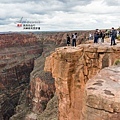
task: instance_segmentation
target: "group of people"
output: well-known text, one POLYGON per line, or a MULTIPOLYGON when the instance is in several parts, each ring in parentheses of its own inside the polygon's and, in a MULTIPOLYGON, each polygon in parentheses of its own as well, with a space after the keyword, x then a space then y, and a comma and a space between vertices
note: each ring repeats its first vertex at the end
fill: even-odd
POLYGON ((67 33, 67 46, 70 46, 71 42, 71 40, 72 38, 72 46, 76 47, 76 45, 77 33, 73 33, 75 34, 72 34, 71 38, 70 37, 67 33))
POLYGON ((94 33, 94 43, 103 42, 104 42, 105 34, 105 33, 100 30, 96 29, 94 33))
MULTIPOLYGON (((106 35, 106 33, 101 31, 101 30, 96 29, 96 31, 94 33, 94 43, 98 43, 101 42, 99 43, 104 42, 104 39, 106 35)), ((110 36, 111 44, 109 45, 113 46, 111 45, 116 45, 115 39, 117 38, 117 32, 114 28, 113 26, 110 32, 110 36)))
MULTIPOLYGON (((104 39, 106 35, 106 32, 98 29, 96 29, 92 37, 92 34, 89 34, 89 40, 92 39, 94 39, 94 43, 104 43, 104 39)), ((74 35, 73 33, 71 37, 67 34, 67 46, 70 46, 71 44, 71 40, 72 38, 72 46, 75 47, 76 47, 76 45, 77 33, 74 33, 74 35)), ((116 45, 115 38, 116 40, 117 34, 117 30, 113 29, 115 28, 113 26, 110 32, 111 45, 110 43, 111 47, 112 45, 116 45)))

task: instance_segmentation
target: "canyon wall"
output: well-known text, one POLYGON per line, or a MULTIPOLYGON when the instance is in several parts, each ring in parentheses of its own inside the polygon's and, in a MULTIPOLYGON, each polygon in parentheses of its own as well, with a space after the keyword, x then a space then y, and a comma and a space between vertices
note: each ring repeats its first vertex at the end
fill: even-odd
POLYGON ((26 89, 29 83, 30 79, 30 73, 32 72, 34 65, 34 59, 42 54, 43 49, 41 46, 41 44, 35 36, 31 34, 3 34, 1 35, 0 36, 0 120, 9 120, 10 117, 14 114, 15 110, 15 108, 19 103, 20 96, 23 90, 24 91, 26 89))
MULTIPOLYGON (((85 107, 85 103, 83 102, 85 98, 84 97, 85 86, 87 82, 87 81, 100 72, 100 70, 106 67, 113 65, 117 59, 120 59, 120 45, 115 46, 111 47, 109 44, 105 43, 103 44, 81 44, 74 48, 72 47, 65 47, 57 48, 54 53, 53 53, 48 57, 46 58, 45 67, 45 71, 50 71, 55 79, 55 81, 56 93, 58 97, 59 105, 58 104, 59 114, 59 120, 89 120, 88 115, 85 119, 82 115, 83 114, 91 113, 92 115, 93 110, 89 111, 86 113, 86 109, 83 108, 84 105, 85 107)), ((109 119, 105 119, 103 120, 107 120, 109 119)))
MULTIPOLYGON (((51 33, 53 32, 50 32, 46 33, 42 33, 36 36, 39 40, 40 38, 43 44, 43 51, 41 57, 37 58, 34 63, 34 69, 31 73, 30 79, 31 77, 30 84, 30 97, 32 106, 31 111, 30 113, 26 115, 25 119, 28 120, 40 119, 40 120, 44 119, 48 120, 49 119, 53 120, 57 120, 58 118, 58 111, 56 107, 54 106, 58 106, 57 101, 57 98, 55 97, 56 99, 53 97, 55 93, 56 90, 55 89, 54 80, 49 72, 45 72, 44 70, 44 66, 45 58, 49 55, 50 55, 53 50, 57 47, 64 46, 62 45, 66 46, 66 37, 68 33, 71 37, 74 32, 59 32, 51 33), (48 109, 49 107, 49 111, 48 109), (51 102, 52 101, 54 102, 51 102), (46 117, 47 115, 47 118, 46 117)), ((83 31, 79 31, 78 34, 78 40, 77 44, 78 44, 87 40, 87 38, 88 32, 83 31)))

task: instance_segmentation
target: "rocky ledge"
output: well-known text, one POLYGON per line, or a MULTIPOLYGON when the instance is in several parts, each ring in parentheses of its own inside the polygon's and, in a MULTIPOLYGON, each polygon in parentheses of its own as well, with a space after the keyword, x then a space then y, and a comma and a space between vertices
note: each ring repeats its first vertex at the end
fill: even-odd
POLYGON ((120 118, 120 83, 120 67, 116 66, 111 66, 113 67, 109 67, 105 68, 99 72, 96 76, 88 81, 85 88, 84 101, 82 113, 82 117, 81 120, 119 120, 120 118))

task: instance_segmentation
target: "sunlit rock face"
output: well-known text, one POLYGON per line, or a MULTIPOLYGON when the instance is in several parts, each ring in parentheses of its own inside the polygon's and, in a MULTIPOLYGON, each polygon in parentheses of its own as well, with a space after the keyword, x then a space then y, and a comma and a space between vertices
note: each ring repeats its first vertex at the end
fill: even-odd
MULTIPOLYGON (((53 106, 49 104, 47 106, 48 101, 52 98, 54 101, 53 97, 55 93, 55 85, 54 80, 51 74, 52 73, 45 72, 43 71, 45 59, 51 52, 52 50, 53 52, 55 48, 59 46, 66 45, 66 37, 67 33, 65 32, 59 32, 57 33, 45 33, 37 35, 37 38, 41 40, 43 45, 43 51, 41 57, 37 58, 34 62, 34 68, 32 72, 31 71, 30 80, 30 98, 32 110, 31 108, 31 114, 27 114, 25 118, 26 120, 29 119, 36 119, 38 115, 38 119, 39 118, 42 118, 40 117, 39 116, 40 113, 43 119, 44 118, 45 120, 46 113, 48 114, 47 117, 47 119, 53 119, 57 120, 58 119, 57 114, 58 109, 53 107, 58 105, 53 105, 53 106), (49 111, 46 107, 50 108, 50 110, 49 111), (50 114, 52 115, 49 115, 50 114)), ((54 103, 57 103, 57 100, 55 99, 54 103)), ((68 34, 71 34, 72 36, 72 32, 68 34)))
POLYGON ((106 67, 113 65, 116 60, 120 58, 120 47, 119 45, 112 47, 108 44, 82 44, 78 46, 73 48, 74 47, 65 47, 57 48, 54 53, 53 53, 48 57, 46 58, 45 67, 45 71, 47 71, 51 72, 53 77, 55 78, 55 83, 56 91, 59 101, 59 120, 90 120, 85 118, 81 117, 84 104, 84 99, 85 84, 86 86, 87 81, 100 72, 100 70, 106 67))

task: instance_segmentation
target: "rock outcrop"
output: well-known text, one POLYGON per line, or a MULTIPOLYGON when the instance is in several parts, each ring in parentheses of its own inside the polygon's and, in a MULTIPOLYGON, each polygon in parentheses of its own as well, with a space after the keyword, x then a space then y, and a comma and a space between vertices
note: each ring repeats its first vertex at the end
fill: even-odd
POLYGON ((58 100, 56 95, 50 100, 49 101, 47 104, 46 108, 43 112, 38 114, 34 112, 31 112, 26 115, 25 120, 58 120, 58 100))
POLYGON ((81 117, 81 120, 119 120, 120 118, 120 83, 120 67, 116 66, 111 66, 113 67, 108 67, 100 71, 101 72, 94 77, 88 81, 85 88, 84 101, 81 117))
MULTIPOLYGON (((51 74, 47 72, 44 72, 44 66, 45 58, 49 55, 50 55, 52 50, 53 52, 56 47, 66 45, 66 38, 67 32, 50 33, 50 32, 48 33, 42 33, 38 35, 37 36, 39 40, 40 38, 43 44, 43 51, 41 57, 35 60, 34 65, 34 69, 31 73, 30 88, 30 97, 32 106, 31 113, 26 115, 26 120, 33 120, 37 118, 41 120, 48 119, 53 119, 57 120, 57 108, 55 108, 53 107, 58 105, 51 106, 52 111, 49 111, 49 113, 46 107, 48 106, 50 108, 49 106, 50 104, 47 105, 48 101, 54 96, 55 92, 55 88, 54 79, 53 79, 51 74), (53 117, 52 118, 47 116, 47 118, 45 118, 43 117, 46 113, 45 112, 46 110, 48 114, 52 114, 53 117), (40 113, 41 115, 39 115, 40 113), (41 117, 39 116, 43 116, 41 117)), ((78 43, 79 45, 79 41, 83 41, 83 39, 85 36, 85 32, 78 32, 78 43)), ((57 103, 56 99, 52 99, 53 102, 54 100, 54 103, 57 103)), ((71 34, 75 32, 68 32, 69 35, 73 35, 71 34)))
POLYGON ((51 77, 51 74, 49 73, 45 73, 44 77, 45 76, 47 76, 46 79, 42 79, 41 77, 36 77, 31 80, 30 85, 31 86, 30 91, 32 99, 32 111, 39 114, 40 113, 44 111, 46 107, 49 100, 54 96, 55 90, 54 81, 51 77))
MULTIPOLYGON (((89 79, 90 79, 98 73, 100 72, 100 70, 106 67, 113 65, 117 59, 120 59, 120 45, 114 46, 112 47, 108 45, 110 44, 105 43, 103 44, 84 44, 80 45, 75 48, 71 47, 65 47, 57 48, 54 53, 53 53, 48 57, 46 58, 45 67, 45 71, 50 71, 55 79, 55 83, 56 91, 58 97, 59 103, 59 120, 82 120, 81 114, 82 114, 84 95, 85 85, 89 79)), ((110 91, 106 91, 106 93, 110 93, 112 94, 110 91)), ((90 119, 86 119, 84 120, 88 120, 90 119)), ((88 113, 83 112, 86 114, 88 113)))

